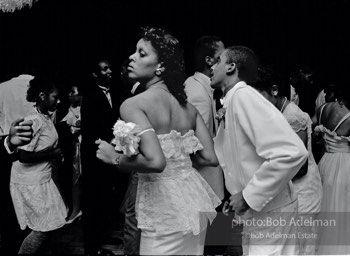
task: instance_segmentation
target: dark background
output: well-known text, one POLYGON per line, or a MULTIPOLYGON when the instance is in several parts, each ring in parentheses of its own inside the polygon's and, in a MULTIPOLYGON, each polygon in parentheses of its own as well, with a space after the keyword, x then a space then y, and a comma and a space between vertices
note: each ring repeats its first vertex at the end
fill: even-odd
POLYGON ((347 66, 350 54, 349 33, 349 12, 350 0, 303 0, 298 1, 284 0, 213 0, 209 1, 201 0, 174 1, 98 0, 94 1, 70 0, 39 0, 30 8, 26 7, 13 13, 0 13, 0 82, 22 72, 23 67, 31 63, 40 64, 45 70, 64 82, 72 80, 81 81, 89 70, 89 64, 96 58, 104 56, 111 60, 115 74, 119 72, 122 61, 134 51, 138 37, 139 27, 149 25, 164 27, 177 37, 183 45, 185 52, 188 76, 192 74, 192 51, 196 38, 206 34, 214 34, 222 38, 226 46, 237 44, 246 45, 255 51, 263 63, 274 65, 281 74, 288 75, 295 71, 298 65, 305 63, 311 66, 322 82, 331 81, 339 75, 348 73, 347 66))

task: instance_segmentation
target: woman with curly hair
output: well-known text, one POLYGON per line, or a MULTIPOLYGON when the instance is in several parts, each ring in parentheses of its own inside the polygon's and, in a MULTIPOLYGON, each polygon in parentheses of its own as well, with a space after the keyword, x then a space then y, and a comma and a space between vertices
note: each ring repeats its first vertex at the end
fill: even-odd
POLYGON ((57 147, 58 139, 58 135, 51 119, 49 115, 49 111, 53 112, 56 109, 58 101, 58 90, 50 80, 37 75, 30 83, 27 93, 27 101, 35 103, 33 111, 24 120, 32 120, 33 138, 30 143, 18 149, 19 160, 13 163, 11 173, 10 190, 18 222, 22 231, 28 226, 32 231, 24 240, 19 250, 19 254, 32 254, 36 253, 46 238, 49 231, 55 230, 66 224, 67 210, 60 194, 51 176, 54 162, 62 158, 62 151, 57 147))
POLYGON ((121 169, 139 172, 135 207, 138 226, 141 230, 140 255, 202 255, 207 223, 215 218, 216 214, 215 207, 220 204, 220 200, 209 185, 192 165, 217 166, 218 161, 214 151, 212 140, 203 120, 194 106, 187 102, 183 84, 185 80, 183 53, 178 40, 163 29, 157 28, 146 28, 142 30, 141 37, 136 46, 136 52, 129 57, 130 62, 127 68, 129 78, 144 85, 145 91, 125 101, 120 108, 121 117, 124 121, 136 123, 141 129, 139 148, 139 154, 130 157, 116 152, 112 146, 106 142, 98 140, 97 157, 107 163, 114 164, 121 169))
MULTIPOLYGON (((288 100, 286 96, 289 94, 289 83, 287 83, 280 78, 270 66, 260 67, 258 73, 258 78, 253 85, 256 89, 278 109, 279 109, 295 132, 304 143, 305 146, 308 151, 308 159, 292 179, 294 189, 297 195, 298 201, 298 214, 300 219, 316 219, 321 209, 321 202, 323 193, 319 169, 315 161, 312 151, 312 122, 310 117, 307 113, 302 111, 296 104, 288 100)), ((316 239, 300 239, 300 255, 314 255, 316 248, 316 239)), ((309 225, 304 225, 302 224, 298 226, 302 234, 316 234, 316 227, 309 225)))

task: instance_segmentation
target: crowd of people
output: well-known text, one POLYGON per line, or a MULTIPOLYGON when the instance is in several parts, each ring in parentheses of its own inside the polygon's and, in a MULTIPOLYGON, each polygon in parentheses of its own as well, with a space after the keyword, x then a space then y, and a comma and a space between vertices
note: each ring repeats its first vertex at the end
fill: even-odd
POLYGON ((53 79, 41 73, 20 76, 0 84, 0 107, 1 155, 3 169, 1 173, 1 203, 7 210, 1 210, 1 251, 11 253, 36 254, 51 232, 82 218, 84 230, 84 247, 86 255, 114 255, 101 247, 109 236, 114 218, 122 218, 124 225, 124 253, 128 255, 204 255, 207 229, 219 214, 227 215, 227 226, 237 222, 243 228, 241 245, 244 255, 283 255, 350 254, 350 247, 345 238, 350 229, 348 217, 350 182, 348 172, 350 168, 350 95, 348 87, 341 82, 324 86, 319 92, 314 84, 312 69, 302 66, 291 78, 284 78, 267 63, 261 63, 252 49, 238 45, 225 47, 224 43, 218 36, 208 35, 198 38, 194 50, 194 75, 187 77, 185 72, 184 53, 177 38, 162 28, 148 27, 141 29, 135 52, 123 64, 120 85, 113 85, 113 68, 107 59, 97 60, 91 70, 91 84, 81 85, 77 80, 60 89, 53 79), (136 127, 136 144, 128 145, 136 152, 132 154, 116 150, 113 127, 119 119, 136 127), (328 221, 336 219, 335 227, 319 227, 313 220, 328 221), (15 229, 31 230, 20 242, 15 229), (271 219, 278 222, 267 223, 271 219))

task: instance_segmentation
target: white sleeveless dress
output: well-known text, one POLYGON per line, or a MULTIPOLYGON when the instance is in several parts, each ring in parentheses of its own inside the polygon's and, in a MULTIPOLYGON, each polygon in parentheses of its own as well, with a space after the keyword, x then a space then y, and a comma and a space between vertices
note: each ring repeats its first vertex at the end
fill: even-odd
POLYGON ((166 167, 162 173, 139 173, 139 178, 135 210, 138 223, 138 227, 142 230, 141 237, 140 254, 167 255, 194 255, 203 254, 205 232, 208 222, 212 222, 216 216, 216 208, 221 202, 209 185, 193 166, 189 155, 203 148, 193 130, 188 131, 185 135, 173 130, 167 134, 157 135, 167 162, 166 167))
MULTIPOLYGON (((328 129, 321 124, 315 127, 315 132, 322 133, 325 148, 325 152, 318 165, 320 170, 321 177, 323 188, 323 194, 320 217, 325 220, 335 220, 335 225, 329 226, 324 226, 319 228, 318 254, 350 254, 350 241, 348 237, 350 230, 350 144, 350 137, 340 136, 336 132, 338 128, 346 119, 350 117, 350 113, 343 117, 332 131, 328 129)), ((320 113, 321 118, 324 105, 320 113)))

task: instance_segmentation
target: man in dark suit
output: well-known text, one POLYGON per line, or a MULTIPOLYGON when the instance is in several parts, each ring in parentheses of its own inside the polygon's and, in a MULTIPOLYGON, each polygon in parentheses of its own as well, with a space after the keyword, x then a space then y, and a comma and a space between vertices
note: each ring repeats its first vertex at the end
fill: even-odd
POLYGON ((0 203, 1 207, 0 214, 0 224, 1 242, 0 255, 8 255, 17 254, 19 248, 22 241, 23 232, 20 229, 16 217, 10 193, 9 189, 11 166, 16 157, 15 148, 29 143, 32 137, 32 121, 26 121, 22 118, 16 120, 11 124, 8 137, 0 136, 0 159, 1 163, 0 182, 1 180, 0 189, 0 203))
POLYGON ((82 166, 83 194, 83 213, 85 244, 85 254, 98 255, 111 255, 113 253, 100 247, 108 238, 113 222, 113 214, 116 202, 114 195, 119 186, 115 183, 118 172, 114 167, 105 164, 96 158, 96 146, 95 141, 99 139, 107 141, 111 141, 113 137, 112 128, 118 117, 120 102, 116 93, 116 89, 112 85, 112 71, 110 63, 106 60, 102 60, 97 62, 92 73, 94 81, 88 86, 81 108, 82 142, 81 146, 82 166))

